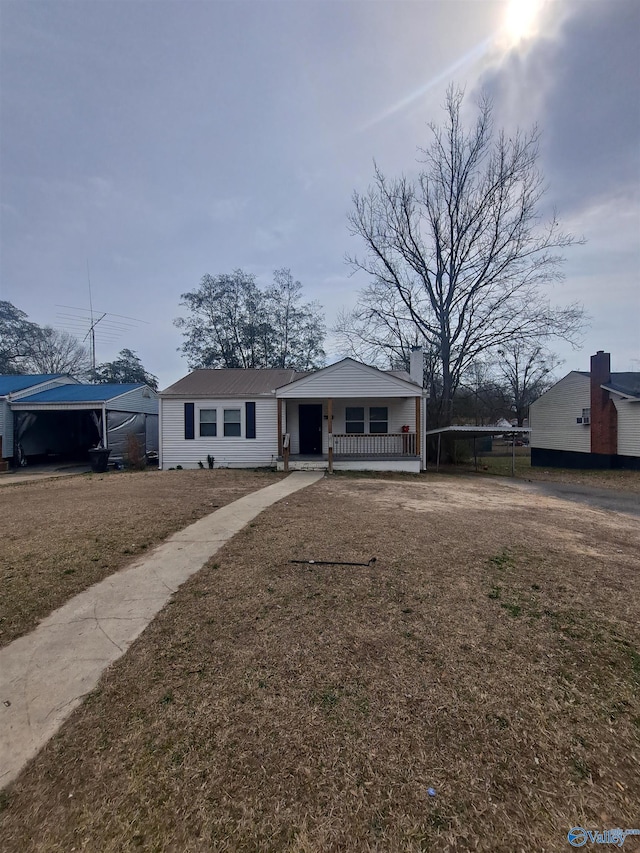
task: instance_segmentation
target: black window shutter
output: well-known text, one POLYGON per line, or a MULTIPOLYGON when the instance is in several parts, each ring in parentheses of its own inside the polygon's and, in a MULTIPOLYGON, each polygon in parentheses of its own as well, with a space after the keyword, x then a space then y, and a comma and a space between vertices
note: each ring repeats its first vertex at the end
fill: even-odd
POLYGON ((256 406, 255 402, 246 402, 245 405, 246 439, 256 439, 256 406))
POLYGON ((194 439, 195 435, 194 420, 194 403, 184 403, 184 431, 185 439, 194 439))

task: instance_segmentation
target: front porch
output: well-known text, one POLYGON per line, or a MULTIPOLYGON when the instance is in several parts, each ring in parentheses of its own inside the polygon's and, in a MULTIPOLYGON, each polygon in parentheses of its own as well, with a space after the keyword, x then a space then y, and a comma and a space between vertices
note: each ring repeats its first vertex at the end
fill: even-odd
POLYGON ((379 470, 420 471, 423 451, 424 398, 422 388, 407 377, 394 375, 346 359, 310 376, 301 378, 277 390, 278 467, 282 470, 296 469, 321 470, 379 470))
POLYGON ((387 470, 419 472, 421 467, 421 460, 418 451, 418 435, 414 432, 379 434, 329 434, 327 453, 310 454, 290 453, 285 446, 277 461, 278 470, 387 470))

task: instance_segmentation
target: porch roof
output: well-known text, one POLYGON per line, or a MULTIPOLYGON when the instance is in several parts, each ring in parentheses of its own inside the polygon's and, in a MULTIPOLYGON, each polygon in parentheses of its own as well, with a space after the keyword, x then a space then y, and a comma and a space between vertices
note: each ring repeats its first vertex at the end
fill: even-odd
POLYGON ((276 397, 283 399, 335 399, 407 397, 422 397, 425 393, 420 385, 414 382, 403 372, 395 371, 384 371, 349 358, 345 359, 292 381, 276 390, 276 397))

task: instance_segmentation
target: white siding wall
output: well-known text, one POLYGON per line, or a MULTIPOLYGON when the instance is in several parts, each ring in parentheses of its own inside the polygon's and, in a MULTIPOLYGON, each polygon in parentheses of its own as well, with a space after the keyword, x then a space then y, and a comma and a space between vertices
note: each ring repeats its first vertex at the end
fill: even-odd
POLYGON ((143 412, 147 414, 158 414, 158 399, 156 394, 151 390, 141 388, 129 392, 113 400, 107 402, 107 409, 111 411, 136 412, 143 412), (150 396, 146 397, 142 394, 146 390, 150 396))
POLYGON ((278 451, 276 398, 253 400, 256 404, 256 439, 246 439, 245 400, 198 400, 163 398, 162 403, 162 416, 161 433, 163 470, 180 465, 186 468, 197 468, 200 460, 206 468, 208 453, 214 457, 216 467, 254 467, 275 465, 278 451), (199 437, 199 409, 217 409, 217 437, 199 437), (224 437, 223 430, 224 409, 241 409, 241 438, 224 437), (184 406, 185 402, 193 402, 195 411, 195 438, 191 440, 184 439, 184 406))
MULTIPOLYGON (((388 407, 388 433, 400 433, 403 425, 410 425, 411 432, 415 432, 415 398, 352 398, 333 400, 333 433, 346 433, 345 413, 346 407, 365 407, 365 433, 369 433, 369 407, 388 407)), ((324 418, 327 414, 327 401, 320 399, 308 399, 302 400, 287 400, 286 405, 286 431, 291 435, 291 454, 299 454, 299 429, 298 406, 302 404, 323 404, 322 451, 325 455, 328 451, 328 420, 324 418)))
POLYGON ((625 456, 640 457, 640 402, 636 402, 627 400, 622 400, 611 395, 617 410, 618 422, 618 433, 617 454, 625 456))
POLYGON ((571 372, 531 405, 529 416, 531 431, 531 446, 541 448, 590 453, 590 427, 576 423, 576 418, 581 417, 583 408, 590 408, 590 378, 577 372, 571 372))
MULTIPOLYGON (((311 399, 369 397, 405 397, 411 393, 411 384, 397 378, 352 361, 345 361, 329 367, 296 382, 278 391, 278 397, 285 399, 311 399)), ((416 388, 416 396, 420 396, 420 390, 416 388)))

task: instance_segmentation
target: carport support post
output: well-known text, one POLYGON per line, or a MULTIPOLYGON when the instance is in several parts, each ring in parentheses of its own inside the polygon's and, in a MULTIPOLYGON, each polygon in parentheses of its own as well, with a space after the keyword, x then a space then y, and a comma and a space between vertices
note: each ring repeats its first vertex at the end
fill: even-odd
POLYGON ((107 427, 107 423, 106 406, 103 405, 102 410, 102 447, 107 450, 108 444, 107 427))
POLYGON ((441 445, 441 433, 438 433, 437 451, 436 468, 436 472, 440 471, 439 470, 440 459, 441 445))
POLYGON ((512 477, 515 477, 515 454, 516 438, 516 434, 513 432, 512 437, 512 477))
POLYGON ((328 469, 329 473, 333 473, 333 438, 332 431, 333 409, 332 400, 330 397, 327 401, 328 431, 328 469))

